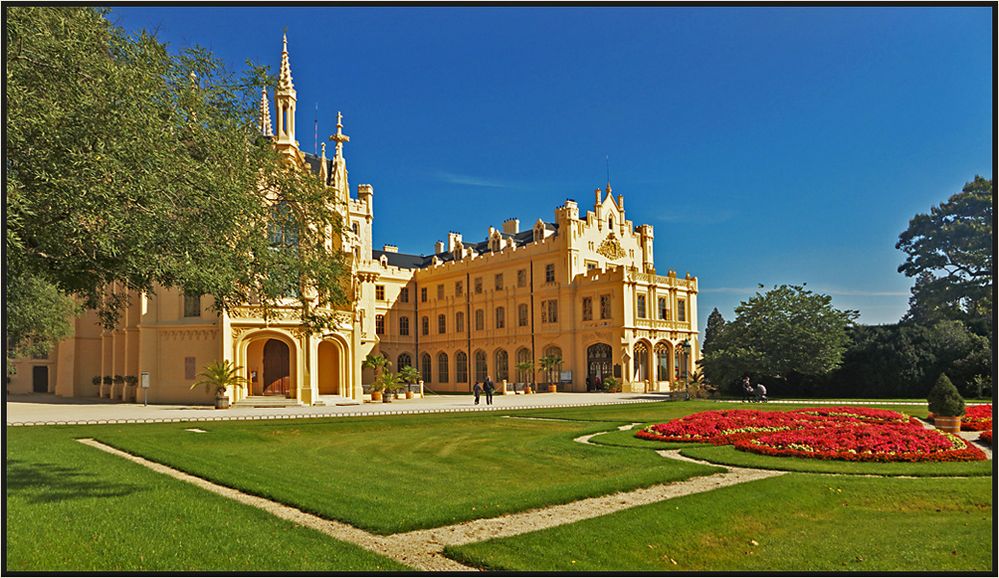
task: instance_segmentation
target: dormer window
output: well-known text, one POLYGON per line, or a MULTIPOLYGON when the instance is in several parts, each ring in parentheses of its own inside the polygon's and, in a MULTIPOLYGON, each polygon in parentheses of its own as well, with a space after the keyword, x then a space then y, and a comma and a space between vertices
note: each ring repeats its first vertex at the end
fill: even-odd
POLYGON ((608 228, 612 229, 614 226, 614 222, 613 217, 609 217, 608 220, 608 228))

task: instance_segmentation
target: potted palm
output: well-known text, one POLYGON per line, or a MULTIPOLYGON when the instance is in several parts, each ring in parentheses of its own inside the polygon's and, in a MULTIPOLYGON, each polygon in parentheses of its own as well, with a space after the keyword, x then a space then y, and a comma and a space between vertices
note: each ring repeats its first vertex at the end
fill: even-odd
POLYGON ((391 398, 389 394, 395 393, 400 389, 401 385, 398 375, 384 370, 375 381, 372 387, 373 393, 376 386, 377 386, 386 393, 382 396, 382 400, 385 404, 391 402, 391 398))
POLYGON ((369 354, 362 363, 362 367, 373 369, 375 374, 375 380, 371 386, 372 401, 378 401, 382 400, 382 393, 385 388, 376 388, 376 384, 384 371, 391 363, 387 358, 380 354, 369 354))
POLYGON ((941 374, 937 381, 931 389, 928 395, 928 403, 929 411, 933 414, 934 424, 940 430, 949 433, 956 434, 960 432, 961 426, 961 419, 965 412, 965 403, 957 389, 945 374, 941 374))
MULTIPOLYGON (((532 371, 534 366, 533 361, 525 360, 516 363, 516 367, 519 371, 519 373, 530 376, 534 376, 532 371)), ((524 382, 524 393, 527 394, 531 393, 531 381, 530 377, 524 382)))
POLYGON ((210 393, 215 392, 215 409, 225 409, 229 407, 229 401, 225 391, 230 387, 244 386, 248 382, 241 374, 243 367, 238 367, 228 360, 220 360, 205 366, 205 370, 199 376, 199 380, 190 386, 191 390, 202 385, 210 393))
MULTIPOLYGON (((125 380, 124 376, 120 375, 114 375, 112 379, 113 385, 117 387, 118 391, 122 391, 125 380)), ((114 397, 115 388, 112 388, 111 392, 110 397, 114 397)))
POLYGON ((562 359, 560 356, 550 354, 543 357, 539 360, 542 369, 545 373, 548 381, 548 393, 555 393, 557 390, 557 372, 562 363, 562 359))
POLYGON ((101 388, 102 378, 101 376, 94 376, 91 381, 92 384, 98 388, 99 394, 100 395, 101 388))
POLYGON ((124 377, 125 384, 128 388, 125 395, 126 399, 132 401, 136 401, 137 396, 136 387, 139 378, 133 375, 129 375, 124 377))
POLYGON ((413 399, 413 393, 410 388, 412 384, 417 383, 420 378, 419 372, 413 367, 408 365, 402 368, 401 368, 397 375, 399 379, 405 384, 406 399, 413 399))
POLYGON ((607 377, 602 379, 602 387, 604 391, 612 393, 618 393, 621 391, 621 387, 620 383, 617 379, 612 376, 607 377))

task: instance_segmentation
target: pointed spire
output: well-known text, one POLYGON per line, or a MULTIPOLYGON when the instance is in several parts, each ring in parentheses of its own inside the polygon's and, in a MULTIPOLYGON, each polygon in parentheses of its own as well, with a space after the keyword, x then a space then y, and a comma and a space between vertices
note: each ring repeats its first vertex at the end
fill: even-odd
POLYGON ((337 117, 337 132, 333 135, 331 135, 330 140, 336 142, 336 149, 335 158, 342 158, 343 154, 343 143, 349 142, 350 138, 343 133, 342 113, 338 110, 337 117))
POLYGON ((326 152, 326 146, 325 142, 321 144, 321 152, 319 173, 319 177, 321 181, 325 186, 329 181, 328 176, 328 172, 326 152))
POLYGON ((287 46, 287 36, 285 32, 283 35, 283 44, 278 87, 278 91, 285 92, 293 92, 294 88, 290 68, 287 46))
POLYGON ((273 133, 270 112, 270 107, 267 92, 265 87, 262 87, 261 94, 261 98, 259 110, 259 129, 262 135, 266 137, 272 137, 273 133))

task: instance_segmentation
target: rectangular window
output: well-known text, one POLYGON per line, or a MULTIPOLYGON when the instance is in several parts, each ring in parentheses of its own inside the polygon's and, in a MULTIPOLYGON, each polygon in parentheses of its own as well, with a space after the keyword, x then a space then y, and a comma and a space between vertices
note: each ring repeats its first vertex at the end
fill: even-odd
POLYGON ((184 293, 184 317, 201 317, 201 311, 200 294, 190 293, 184 293))
POLYGON ((421 320, 421 333, 425 336, 429 334, 429 318, 425 316, 421 320))
POLYGON ((475 312, 475 330, 480 331, 484 329, 484 310, 478 308, 475 312))
POLYGON ((495 280, 494 286, 496 291, 502 290, 504 285, 503 284, 503 274, 496 274, 495 277, 494 282, 495 280))
POLYGON ((517 286, 522 288, 527 286, 527 269, 520 269, 517 273, 517 286))
POLYGON ((587 272, 597 268, 598 264, 598 263, 591 261, 586 261, 585 263, 587 272))
POLYGON ((381 301, 385 300, 385 289, 384 285, 375 285, 375 299, 381 301))
POLYGON ((547 264, 545 267, 545 283, 553 283, 555 280, 555 264, 547 264))
POLYGON ((456 297, 461 296, 463 293, 463 284, 460 280, 455 283, 455 289, 454 293, 456 297))
POLYGON ((600 295, 600 319, 611 319, 611 295, 600 295))
POLYGON ((518 325, 521 327, 527 327, 528 323, 529 312, 527 304, 520 304, 518 307, 518 325))
POLYGON ((686 321, 686 303, 685 299, 677 299, 677 321, 684 322, 686 321))
POLYGON ((593 302, 591 297, 585 297, 582 302, 582 320, 587 321, 592 320, 593 316, 593 302))
POLYGON ((497 329, 503 329, 505 326, 505 310, 502 306, 495 309, 495 325, 497 329))
POLYGON ((558 320, 558 311, 557 300, 544 300, 541 304, 541 323, 556 323, 558 320))
POLYGON ((635 302, 635 313, 639 319, 645 319, 645 295, 639 295, 635 302))
POLYGON ((483 284, 481 276, 474 279, 474 290, 475 294, 481 294, 483 290, 483 284))
POLYGON ((658 300, 658 320, 669 320, 669 313, 666 298, 660 297, 658 300))
POLYGON ((438 334, 442 334, 446 333, 446 317, 443 313, 438 316, 438 334))
POLYGON ((195 357, 184 357, 185 379, 187 380, 196 379, 196 362, 195 357))
POLYGON ((421 294, 420 296, 421 302, 427 302, 427 288, 423 287, 425 288, 421 288, 421 294))
POLYGON ((464 312, 457 312, 455 315, 455 324, 456 332, 460 333, 464 332, 464 312))
POLYGON ((399 334, 402 336, 409 336, 409 318, 406 316, 401 316, 399 319, 399 334))
POLYGON ((375 315, 375 331, 377 335, 383 335, 385 331, 385 320, 384 315, 375 315))
POLYGON ((405 287, 400 289, 399 296, 399 301, 403 303, 408 303, 409 299, 409 289, 405 287))
POLYGON ((437 287, 437 299, 439 300, 443 300, 445 291, 444 286, 443 284, 438 284, 437 287))

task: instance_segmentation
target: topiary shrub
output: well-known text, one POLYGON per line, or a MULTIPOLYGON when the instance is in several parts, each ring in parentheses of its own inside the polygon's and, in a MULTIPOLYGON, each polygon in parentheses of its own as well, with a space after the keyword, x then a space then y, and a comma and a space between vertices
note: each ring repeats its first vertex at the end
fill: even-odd
POLYGON ((941 374, 937 381, 931 389, 928 395, 928 401, 929 409, 935 416, 950 417, 962 416, 965 411, 965 403, 957 389, 951 381, 945 374, 941 374))

